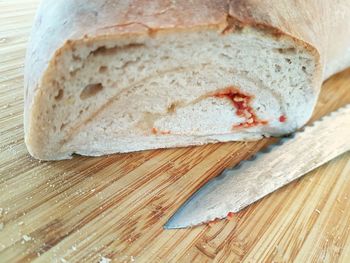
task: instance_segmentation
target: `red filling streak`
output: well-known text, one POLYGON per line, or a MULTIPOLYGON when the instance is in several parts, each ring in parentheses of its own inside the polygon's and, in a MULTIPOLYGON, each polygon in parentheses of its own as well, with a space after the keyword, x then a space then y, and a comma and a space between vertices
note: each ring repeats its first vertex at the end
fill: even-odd
MULTIPOLYGON (((262 120, 258 118, 250 104, 253 98, 253 96, 248 95, 241 92, 237 89, 233 87, 229 87, 211 96, 219 98, 226 98, 230 100, 235 108, 237 116, 244 117, 246 121, 237 125, 234 125, 233 128, 248 128, 260 125, 264 125, 268 124, 268 121, 262 120)), ((169 131, 160 131, 156 128, 152 128, 152 134, 159 134, 166 135, 172 133, 169 131)), ((285 122, 287 117, 281 116, 279 119, 280 122, 285 122)))
POLYGON ((172 133, 169 131, 160 131, 156 128, 152 128, 152 133, 156 135, 156 134, 167 135, 172 133))
POLYGON ((227 215, 227 219, 229 220, 233 218, 234 214, 233 212, 229 212, 227 215))
POLYGON ((282 123, 286 122, 287 119, 286 116, 283 115, 279 117, 279 121, 282 123))
POLYGON ((246 120, 245 122, 232 126, 235 128, 248 128, 260 125, 265 125, 269 122, 262 120, 260 120, 255 113, 253 109, 250 105, 251 102, 253 97, 246 94, 244 94, 235 88, 231 87, 220 92, 215 94, 214 96, 218 98, 226 98, 230 100, 235 108, 236 108, 236 115, 245 118, 246 120))
MULTIPOLYGON (((215 219, 206 223, 208 226, 211 226, 220 221, 221 221, 220 219, 216 218, 215 219)), ((226 217, 227 220, 232 220, 234 216, 234 213, 233 212, 229 212, 226 217)))

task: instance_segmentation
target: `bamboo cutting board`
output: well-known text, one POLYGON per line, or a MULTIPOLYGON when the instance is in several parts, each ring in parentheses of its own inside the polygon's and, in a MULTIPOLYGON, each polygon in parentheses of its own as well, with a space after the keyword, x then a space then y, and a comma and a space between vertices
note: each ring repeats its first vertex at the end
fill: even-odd
MULTIPOLYGON (((286 187, 274 193, 237 214, 232 219, 187 230, 163 231, 162 226, 181 204, 198 188, 226 167, 231 166, 253 154, 265 145, 271 143, 272 139, 249 143, 228 143, 189 148, 149 151, 140 153, 122 154, 99 158, 76 157, 72 160, 57 162, 39 162, 29 156, 24 145, 22 117, 23 99, 23 61, 26 43, 35 10, 39 0, 0 0, 0 262, 108 262, 112 260, 116 262, 230 262, 350 262, 350 153, 345 154, 286 187)), ((326 81, 313 120, 350 102, 350 69, 326 81)))

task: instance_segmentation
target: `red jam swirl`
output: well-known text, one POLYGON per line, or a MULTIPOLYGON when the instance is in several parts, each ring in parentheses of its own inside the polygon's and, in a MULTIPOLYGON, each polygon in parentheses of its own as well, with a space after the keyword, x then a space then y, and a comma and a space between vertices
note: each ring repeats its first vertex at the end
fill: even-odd
POLYGON ((214 97, 221 98, 225 98, 230 100, 235 108, 237 116, 245 118, 245 121, 237 125, 234 125, 233 128, 248 128, 260 125, 265 125, 269 123, 264 120, 260 120, 251 106, 251 102, 253 98, 253 96, 248 95, 241 92, 237 89, 233 87, 230 87, 215 94, 214 93, 214 97))

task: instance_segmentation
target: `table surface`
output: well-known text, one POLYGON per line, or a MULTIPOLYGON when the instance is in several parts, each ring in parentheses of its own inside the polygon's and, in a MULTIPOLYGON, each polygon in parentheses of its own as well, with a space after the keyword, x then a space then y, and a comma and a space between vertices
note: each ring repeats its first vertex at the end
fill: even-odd
MULTIPOLYGON (((212 225, 204 225, 192 229, 165 231, 162 226, 176 210, 193 192, 223 169, 247 158, 272 141, 271 139, 248 143, 238 142, 177 149, 148 151, 139 153, 121 154, 98 158, 78 157, 62 162, 39 162, 28 155, 23 139, 23 63, 28 36, 38 0, 0 0, 0 262, 96 262, 111 259, 116 262, 258 262, 291 262, 350 262, 350 153, 345 154, 234 215, 231 220, 223 220, 212 225)), ((324 84, 321 96, 313 118, 314 120, 350 102, 350 70, 335 76, 324 84)))

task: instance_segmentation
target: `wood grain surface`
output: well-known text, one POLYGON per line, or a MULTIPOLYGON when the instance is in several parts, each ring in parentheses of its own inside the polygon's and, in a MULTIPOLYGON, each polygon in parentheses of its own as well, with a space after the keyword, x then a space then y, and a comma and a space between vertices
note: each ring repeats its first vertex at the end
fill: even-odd
MULTIPOLYGON (((113 155, 99 158, 75 157, 71 160, 58 162, 40 162, 33 159, 27 153, 23 139, 23 62, 26 44, 38 0, 0 0, 0 262, 111 262, 221 262, 350 262, 350 153, 345 154, 238 213, 230 220, 223 220, 217 223, 184 230, 164 231, 162 226, 183 202, 197 189, 224 168, 235 164, 273 141, 269 139, 248 143, 228 143, 186 148, 150 151, 138 153, 113 155)), ((350 102, 350 69, 326 81, 313 120, 350 102)))

